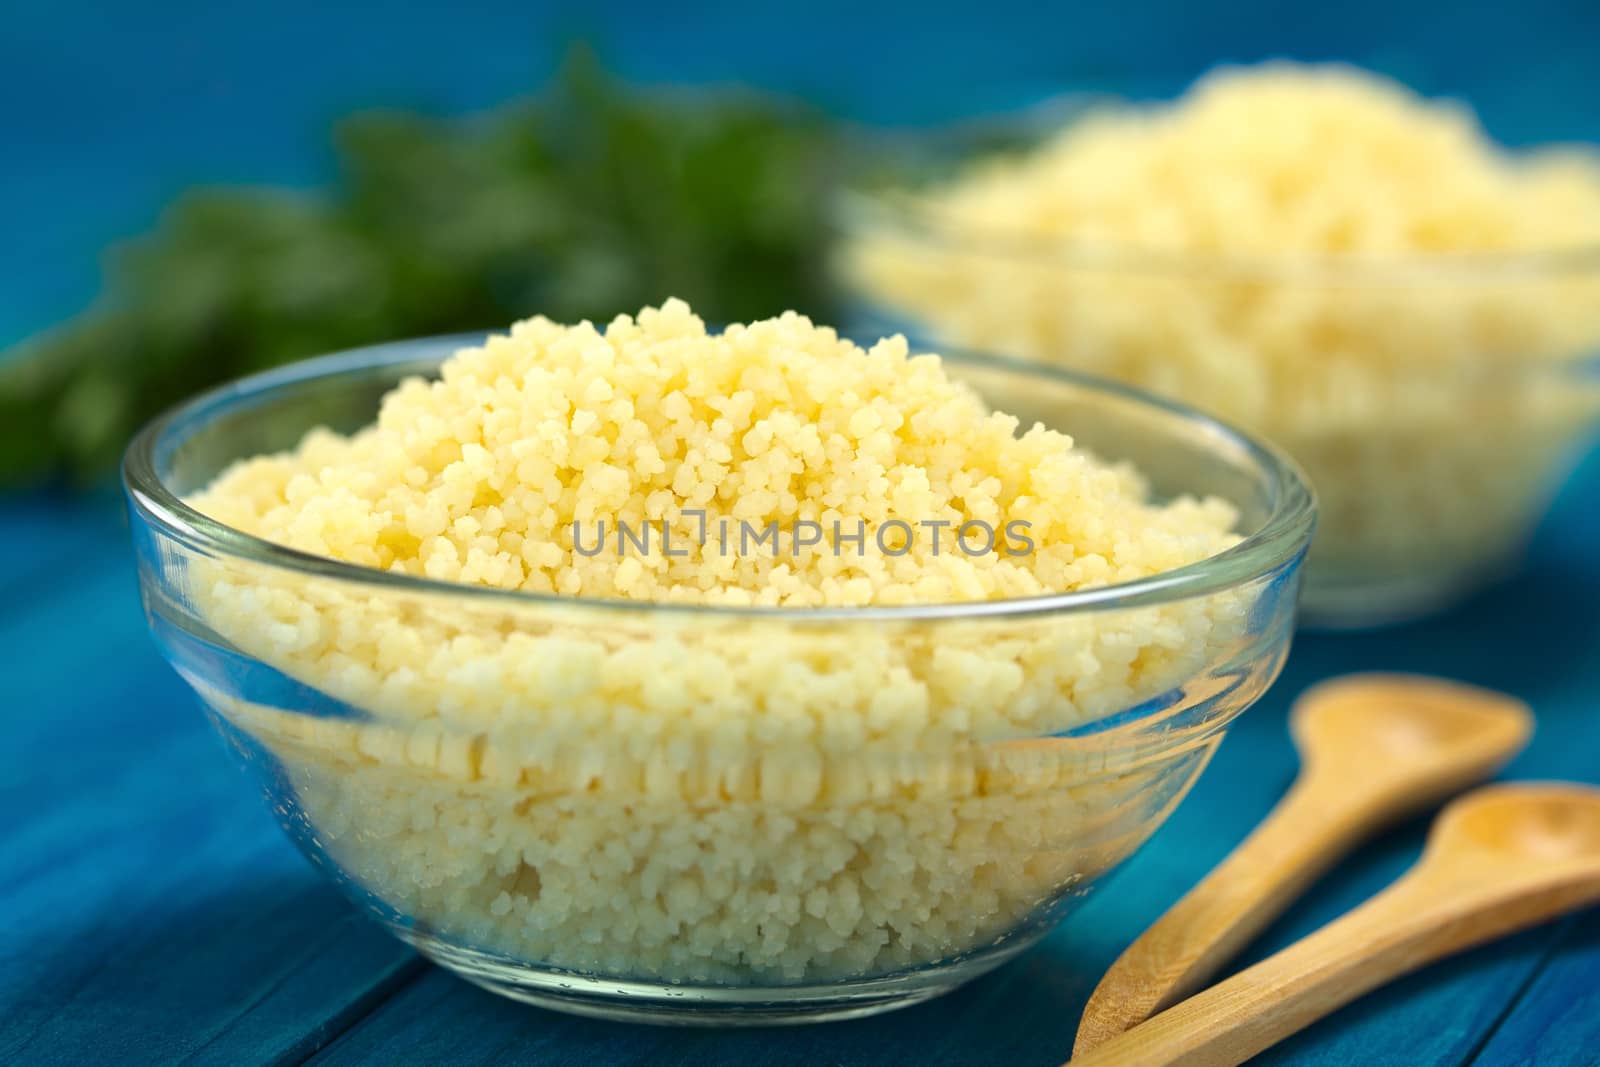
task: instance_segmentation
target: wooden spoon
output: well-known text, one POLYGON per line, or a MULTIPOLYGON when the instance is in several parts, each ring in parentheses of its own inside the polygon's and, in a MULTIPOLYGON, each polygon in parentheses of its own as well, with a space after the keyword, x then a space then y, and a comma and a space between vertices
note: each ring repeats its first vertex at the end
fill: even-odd
POLYGON ((1522 748, 1533 729, 1528 707, 1510 696, 1453 682, 1415 676, 1368 674, 1333 679, 1306 690, 1293 707, 1289 726, 1303 765, 1300 776, 1272 814, 1228 857, 1121 955, 1094 990, 1080 1022, 1073 1053, 1080 1055, 1196 991, 1338 859, 1374 831, 1400 817, 1422 811, 1490 775, 1522 748))
POLYGON ((1600 790, 1590 786, 1519 784, 1487 787, 1449 805, 1435 823, 1421 860, 1406 876, 1364 905, 1277 954, 1072 1060, 1073 1067, 1150 1067, 1181 1063, 1185 1067, 1232 1067, 1376 987, 1442 957, 1600 901, 1600 790))

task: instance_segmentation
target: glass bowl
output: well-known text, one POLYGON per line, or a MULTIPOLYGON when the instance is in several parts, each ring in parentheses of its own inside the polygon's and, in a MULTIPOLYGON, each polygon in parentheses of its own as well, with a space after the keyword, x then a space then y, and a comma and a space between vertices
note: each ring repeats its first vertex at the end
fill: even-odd
POLYGON ((1117 104, 1098 98, 1056 101, 1033 117, 863 144, 864 174, 840 200, 842 239, 835 266, 858 329, 902 329, 944 343, 1072 368, 1175 398, 1282 446, 1302 465, 1317 491, 1321 519, 1305 577, 1303 616, 1311 624, 1337 627, 1380 624, 1428 614, 1512 568, 1555 491, 1600 424, 1600 246, 1537 254, 1309 258, 1187 254, 969 230, 951 222, 923 192, 989 159, 1024 151, 1083 115, 1117 104))
POLYGON ((316 425, 347 431, 372 421, 381 395, 407 376, 431 376, 462 339, 436 339, 372 348, 295 365, 214 391, 154 421, 130 446, 124 467, 143 595, 155 640, 262 785, 275 816, 302 851, 365 910, 429 958, 501 994, 576 1013, 671 1022, 764 1023, 862 1015, 931 997, 998 965, 1035 942, 1098 877, 1134 851, 1183 798, 1231 723, 1278 675, 1293 629, 1300 563, 1314 524, 1314 502, 1291 460, 1211 420, 1121 387, 1027 364, 953 356, 947 366, 997 405, 1065 428, 1104 457, 1137 463, 1158 495, 1215 494, 1238 508, 1240 544, 1200 563, 1128 584, 1026 600, 818 610, 656 605, 526 594, 405 577, 295 552, 216 523, 183 501, 237 459, 289 447, 316 425))

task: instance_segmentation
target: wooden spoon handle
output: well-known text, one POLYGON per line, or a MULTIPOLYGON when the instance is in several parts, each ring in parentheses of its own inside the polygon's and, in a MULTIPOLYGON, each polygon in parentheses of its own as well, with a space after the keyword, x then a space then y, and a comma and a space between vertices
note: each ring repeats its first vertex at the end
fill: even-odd
POLYGON ((1350 781, 1325 785, 1310 772, 1299 779, 1275 810, 1217 867, 1122 953, 1092 994, 1079 1025, 1073 1054, 1081 1055, 1198 990, 1359 839, 1381 815, 1355 795, 1350 781))
POLYGON ((1410 874, 1368 903, 1268 959, 1187 1000, 1072 1060, 1073 1067, 1153 1067, 1181 1063, 1185 1067, 1233 1067, 1380 985, 1442 957, 1510 933, 1600 899, 1600 884, 1591 867, 1564 880, 1550 879, 1535 887, 1519 886, 1487 870, 1473 872, 1425 860, 1410 874))

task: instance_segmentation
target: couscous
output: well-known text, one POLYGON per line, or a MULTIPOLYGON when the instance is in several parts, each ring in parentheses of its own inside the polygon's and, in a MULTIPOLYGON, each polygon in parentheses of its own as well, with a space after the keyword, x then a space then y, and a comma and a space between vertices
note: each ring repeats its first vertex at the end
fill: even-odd
MULTIPOLYGON (((913 620, 807 624, 808 609, 995 600, 1090 588, 1184 567, 1236 545, 1234 508, 1216 499, 1153 500, 1137 471, 1097 461, 1056 430, 1022 427, 895 337, 865 350, 795 314, 712 333, 679 301, 598 327, 530 320, 446 360, 436 380, 409 380, 384 398, 376 424, 348 437, 319 430, 293 451, 240 462, 191 499, 197 509, 236 528, 307 552, 413 577, 543 596, 463 597, 437 585, 377 595, 330 579, 215 561, 189 569, 187 597, 225 642, 360 713, 318 717, 197 686, 229 724, 276 759, 307 833, 365 890, 434 936, 540 966, 678 982, 793 982, 878 974, 946 959, 986 946, 1134 848, 1209 751, 1198 741, 1163 767, 1049 745, 1049 735, 1174 692, 1244 648, 1252 601, 1236 591, 1120 611, 927 626, 913 620), (779 532, 775 541, 727 550, 715 532, 725 524, 779 532), (615 542, 616 524, 669 529, 675 543, 615 542), (703 605, 708 611, 617 611, 617 604, 703 605), (755 620, 739 611, 764 604, 780 611, 755 620)), ((1185 699, 1242 701, 1237 670, 1185 699)))
POLYGON ((1466 110, 1353 68, 1277 65, 1216 71, 1170 107, 1096 109, 1024 154, 974 164, 948 181, 898 198, 890 217, 870 212, 844 254, 845 269, 870 302, 950 343, 1067 365, 1162 392, 1274 440, 1302 462, 1319 493, 1322 515, 1309 578, 1311 591, 1369 580, 1373 602, 1385 583, 1482 569, 1512 551, 1539 512, 1562 458, 1600 417, 1600 384, 1584 370, 1600 350, 1600 155, 1591 149, 1555 148, 1512 154, 1493 144, 1466 110))

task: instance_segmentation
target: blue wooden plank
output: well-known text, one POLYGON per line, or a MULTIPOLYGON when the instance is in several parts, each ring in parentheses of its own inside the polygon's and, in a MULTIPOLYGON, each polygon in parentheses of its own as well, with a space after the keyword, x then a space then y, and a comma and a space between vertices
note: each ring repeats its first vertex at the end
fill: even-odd
POLYGON ((657 1064, 863 1064, 917 1063, 937 1067, 975 1063, 1054 1067, 1064 1059, 1059 1047, 1064 1032, 1069 1046, 1071 1019, 1064 1014, 1060 977, 1037 952, 937 1001, 875 1018, 785 1029, 705 1030, 637 1026, 573 1017, 504 1000, 434 968, 312 1059, 315 1064, 391 1064, 405 1062, 472 1065, 657 1064))
POLYGON ((46 490, 0 495, 0 613, 0 619, 21 613, 29 604, 45 600, 53 594, 53 579, 84 561, 95 563, 113 557, 126 561, 129 542, 123 510, 114 488, 108 484, 95 492, 82 496, 46 490))
POLYGON ((1578 1067, 1600 1066, 1600 912, 1567 922, 1558 948, 1472 1063, 1491 1065, 1569 1064, 1578 1067))
POLYGON ((44 776, 61 780, 64 788, 106 759, 120 760, 180 729, 192 729, 202 716, 194 697, 156 655, 139 603, 129 547, 118 554, 94 558, 50 576, 50 594, 25 605, 20 612, 0 618, 0 644, 10 657, 3 684, 13 713, 3 725, 6 746, 0 750, 0 788, 18 788, 44 776), (71 758, 40 759, 41 754, 71 752, 71 758))
POLYGON ((158 657, 143 625, 127 556, 63 575, 55 595, 0 625, 0 646, 17 653, 7 667, 8 713, 0 731, 0 865, 0 905, 16 938, 0 960, 0 1063, 169 1063, 179 1059, 222 1064, 301 1058, 348 1024, 421 966, 408 951, 350 909, 279 834, 252 784, 236 769, 185 685, 158 657))

